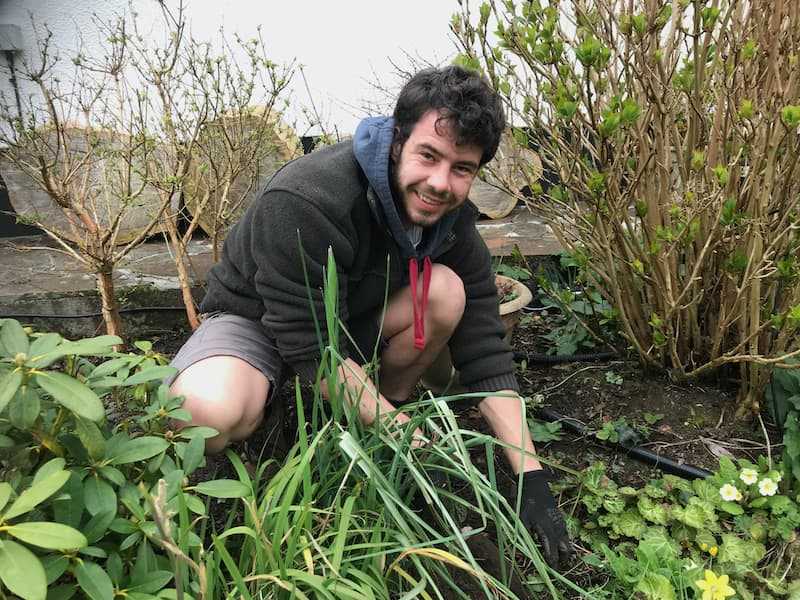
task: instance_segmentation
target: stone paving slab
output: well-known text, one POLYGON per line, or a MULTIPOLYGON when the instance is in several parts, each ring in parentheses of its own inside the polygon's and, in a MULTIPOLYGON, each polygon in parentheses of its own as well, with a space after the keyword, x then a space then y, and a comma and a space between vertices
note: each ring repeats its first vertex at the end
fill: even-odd
MULTIPOLYGON (((74 258, 61 249, 55 242, 44 236, 33 236, 0 240, 0 305, 6 305, 16 298, 46 294, 59 294, 91 291, 95 289, 94 277, 74 258)), ((553 255, 560 251, 559 244, 550 230, 539 217, 520 204, 504 219, 479 221, 478 228, 493 255, 509 255, 516 245, 525 256, 553 255)), ((115 283, 120 288, 145 285, 161 290, 176 289, 178 285, 169 248, 163 240, 154 239, 136 248, 120 264, 115 275, 115 283)), ((202 284, 212 263, 210 241, 201 239, 193 240, 189 248, 195 284, 202 284)))

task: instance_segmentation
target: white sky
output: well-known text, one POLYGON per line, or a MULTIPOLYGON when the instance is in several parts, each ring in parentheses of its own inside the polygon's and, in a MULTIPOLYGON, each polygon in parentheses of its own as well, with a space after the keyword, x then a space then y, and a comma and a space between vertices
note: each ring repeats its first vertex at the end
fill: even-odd
MULTIPOLYGON (((332 1, 292 0, 184 0, 192 33, 198 39, 215 39, 221 25, 228 33, 238 33, 244 38, 254 37, 260 23, 270 58, 278 62, 296 61, 303 66, 306 80, 321 118, 329 129, 335 126, 341 134, 351 134, 364 112, 365 101, 379 99, 370 82, 380 81, 384 86, 396 86, 397 78, 389 59, 406 69, 410 67, 409 55, 418 57, 419 62, 440 63, 449 61, 457 52, 448 27, 451 15, 459 9, 458 0, 336 0, 332 1)), ((0 23, 15 24, 21 28, 27 54, 33 51, 33 36, 28 13, 32 12, 37 23, 46 22, 54 32, 55 45, 68 53, 76 43, 78 30, 92 38, 92 12, 105 19, 128 9, 128 0, 0 0, 0 23)), ((287 121, 295 123, 299 135, 312 133, 302 115, 301 106, 310 107, 310 98, 298 71, 293 84, 293 114, 286 114, 287 121)), ((140 23, 160 21, 157 0, 132 0, 131 4, 140 16, 140 23)), ((11 91, 4 76, 0 90, 11 91)), ((166 0, 168 6, 175 7, 179 0, 166 0)))
MULTIPOLYGON (((405 53, 433 63, 449 60, 457 52, 448 27, 452 14, 458 10, 457 0, 336 0, 332 2, 303 0, 267 0, 262 2, 191 0, 188 4, 192 32, 197 38, 213 37, 220 25, 246 38, 254 36, 259 23, 272 59, 279 61, 295 60, 302 65, 318 111, 324 122, 337 127, 341 133, 351 133, 364 113, 360 108, 375 93, 370 84, 378 79, 388 87, 397 83, 390 59, 404 68, 410 65, 405 53)), ((300 72, 295 76, 293 97, 296 105, 311 106, 300 72)), ((305 134, 303 121, 298 112, 298 133, 305 134)))

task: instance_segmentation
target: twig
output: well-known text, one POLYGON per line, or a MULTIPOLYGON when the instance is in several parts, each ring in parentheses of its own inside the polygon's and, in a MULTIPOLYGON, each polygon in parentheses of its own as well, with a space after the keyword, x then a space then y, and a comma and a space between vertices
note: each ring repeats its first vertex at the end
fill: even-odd
POLYGON ((766 428, 760 413, 759 412, 758 419, 765 439, 767 458, 770 471, 773 467, 771 453, 771 447, 769 437, 767 433, 766 428))
POLYGON ((581 368, 568 376, 556 385, 543 389, 541 393, 546 393, 551 392, 563 385, 569 380, 578 374, 587 370, 606 369, 608 365, 592 365, 581 368))

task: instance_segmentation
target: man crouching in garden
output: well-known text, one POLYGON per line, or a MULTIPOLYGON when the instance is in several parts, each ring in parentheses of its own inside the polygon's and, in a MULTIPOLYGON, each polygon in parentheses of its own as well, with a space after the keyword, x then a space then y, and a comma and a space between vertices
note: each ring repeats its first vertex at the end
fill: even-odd
MULTIPOLYGON (((214 427, 220 434, 207 442, 207 452, 219 451, 230 442, 246 438, 255 430, 289 369, 312 382, 321 358, 303 270, 304 259, 317 314, 324 314, 321 287, 328 250, 331 246, 340 276, 339 314, 358 347, 343 347, 340 374, 359 401, 360 418, 367 425, 408 399, 418 381, 442 352, 449 350, 461 384, 470 391, 488 394, 478 406, 497 438, 507 444, 505 453, 514 473, 524 472, 520 519, 539 538, 546 561, 556 567, 572 552, 568 535, 524 421, 511 350, 505 341, 489 252, 475 228, 477 210, 466 198, 480 167, 493 158, 506 123, 500 99, 478 74, 453 66, 419 72, 402 88, 392 117, 367 118, 358 125, 354 139, 321 149, 284 166, 227 236, 221 261, 209 272, 208 290, 201 307, 206 317, 172 362, 179 372, 171 391, 184 397, 194 423, 214 427), (380 390, 376 390, 356 356, 371 356, 376 343, 380 349, 380 390), (388 259, 389 300, 381 328, 388 259)), ((402 425, 410 419, 402 411, 393 418, 402 425)))

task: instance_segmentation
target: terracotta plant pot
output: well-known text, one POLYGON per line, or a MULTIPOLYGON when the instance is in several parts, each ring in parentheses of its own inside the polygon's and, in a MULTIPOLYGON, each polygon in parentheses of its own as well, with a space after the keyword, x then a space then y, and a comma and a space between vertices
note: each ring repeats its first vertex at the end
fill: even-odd
POLYGON ((502 295, 499 307, 500 316, 506 328, 506 341, 510 341, 513 332, 522 314, 522 308, 530 303, 532 299, 532 294, 529 288, 521 282, 506 276, 500 275, 496 275, 495 280, 498 290, 498 295, 502 294, 504 296, 512 295, 513 297, 506 301, 502 301, 502 295))

